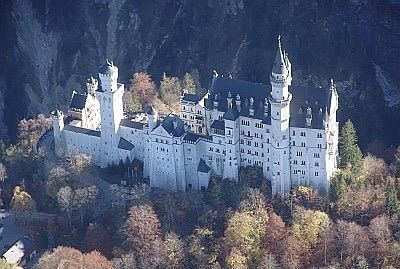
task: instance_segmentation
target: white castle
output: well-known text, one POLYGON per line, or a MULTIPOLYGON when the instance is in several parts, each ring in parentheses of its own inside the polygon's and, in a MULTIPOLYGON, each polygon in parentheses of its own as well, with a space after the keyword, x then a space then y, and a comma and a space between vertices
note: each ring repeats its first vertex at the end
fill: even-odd
POLYGON ((271 86, 257 83, 252 83, 221 76, 214 72, 211 88, 205 96, 184 93, 180 101, 180 115, 170 115, 160 120, 154 108, 149 108, 142 121, 124 118, 123 103, 124 85, 117 82, 118 76, 118 68, 108 61, 99 71, 100 85, 96 79, 90 78, 87 82, 87 94, 73 93, 70 106, 66 118, 59 109, 52 113, 56 154, 61 157, 78 152, 89 154, 92 158, 94 164, 104 167, 124 161, 137 159, 143 162, 143 174, 150 179, 150 186, 177 191, 190 189, 203 190, 208 187, 211 175, 238 181, 239 167, 254 166, 262 167, 265 178, 271 180, 273 195, 289 193, 291 188, 301 185, 313 187, 321 192, 327 192, 331 176, 337 167, 338 125, 336 114, 338 107, 338 95, 333 81, 328 89, 310 86, 300 87, 290 87, 292 79, 291 64, 286 53, 282 51, 280 40, 270 78, 271 86))

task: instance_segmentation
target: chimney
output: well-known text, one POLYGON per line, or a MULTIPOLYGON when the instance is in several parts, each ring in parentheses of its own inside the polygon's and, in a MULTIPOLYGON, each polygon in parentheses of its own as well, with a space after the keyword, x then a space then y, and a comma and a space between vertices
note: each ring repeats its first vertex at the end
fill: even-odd
POLYGON ((268 102, 268 98, 265 98, 264 103, 264 117, 267 117, 268 115, 268 104, 269 106, 268 102))
POLYGON ((250 101, 249 114, 250 116, 254 116, 254 100, 251 96, 250 101))
POLYGON ((312 111, 310 107, 307 108, 306 121, 306 125, 307 127, 311 127, 312 119, 312 111))
POLYGON ((173 122, 173 128, 176 129, 177 129, 177 124, 178 126, 177 120, 173 120, 172 124, 173 122))
POLYGON ((239 112, 241 111, 241 103, 240 96, 238 93, 236 96, 236 100, 235 103, 236 101, 236 106, 239 112))
POLYGON ((214 106, 214 109, 218 109, 218 94, 215 94, 213 106, 214 106))
POLYGON ((232 102, 233 99, 231 93, 229 90, 227 99, 228 107, 232 104, 232 102))

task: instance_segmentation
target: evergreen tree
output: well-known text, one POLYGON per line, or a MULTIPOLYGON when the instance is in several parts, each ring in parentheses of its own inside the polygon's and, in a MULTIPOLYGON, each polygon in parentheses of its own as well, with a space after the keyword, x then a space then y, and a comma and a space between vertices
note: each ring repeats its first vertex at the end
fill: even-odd
POLYGON ((356 175, 358 175, 362 168, 362 154, 360 149, 357 144, 357 138, 356 131, 352 122, 348 119, 342 129, 341 135, 339 143, 339 151, 341 159, 340 166, 343 168, 350 168, 352 172, 356 175))
POLYGON ((387 190, 386 197, 386 210, 389 215, 390 216, 391 216, 398 212, 400 208, 400 205, 397 194, 397 190, 395 186, 393 181, 391 181, 389 186, 387 190))
POLYGON ((341 172, 342 173, 338 173, 331 178, 330 188, 329 191, 329 195, 332 202, 336 202, 340 197, 343 193, 347 192, 348 188, 345 177, 347 176, 345 174, 341 172))
POLYGON ((187 91, 187 92, 191 94, 195 94, 196 92, 196 88, 193 77, 192 77, 190 73, 186 72, 183 79, 182 84, 182 88, 187 91))

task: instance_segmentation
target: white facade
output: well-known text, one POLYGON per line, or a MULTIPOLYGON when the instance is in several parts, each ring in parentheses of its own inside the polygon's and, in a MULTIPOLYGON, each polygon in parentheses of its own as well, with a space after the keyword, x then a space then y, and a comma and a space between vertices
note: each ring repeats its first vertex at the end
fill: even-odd
POLYGON ((120 161, 138 159, 144 162, 144 176, 150 178, 150 186, 173 190, 200 189, 207 188, 211 174, 237 181, 239 168, 254 165, 262 167, 265 177, 271 180, 273 194, 285 195, 294 187, 300 185, 310 186, 322 192, 327 192, 330 178, 337 167, 338 127, 336 112, 338 108, 338 97, 333 82, 329 89, 314 87, 292 88, 291 65, 289 59, 279 46, 270 78, 271 86, 237 80, 220 76, 215 73, 209 93, 202 97, 190 94, 184 94, 181 99, 181 116, 171 115, 161 120, 158 119, 156 110, 148 109, 146 122, 137 122, 123 118, 122 103, 124 85, 117 83, 118 68, 108 62, 99 72, 101 87, 93 84, 88 85, 88 95, 93 96, 98 100, 98 108, 88 109, 100 112, 98 118, 101 124, 89 123, 82 125, 83 118, 69 116, 65 119, 61 111, 53 112, 53 122, 56 154, 60 156, 71 154, 70 148, 91 155, 95 164, 104 167, 120 161))

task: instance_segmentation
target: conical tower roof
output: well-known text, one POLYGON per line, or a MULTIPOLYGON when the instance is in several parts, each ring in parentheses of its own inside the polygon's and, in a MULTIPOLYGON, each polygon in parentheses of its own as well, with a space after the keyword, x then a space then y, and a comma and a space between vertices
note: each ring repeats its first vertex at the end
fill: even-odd
POLYGON ((276 54, 272 71, 272 73, 282 75, 286 75, 288 72, 287 68, 285 64, 284 58, 282 50, 280 36, 278 38, 278 48, 276 54))

